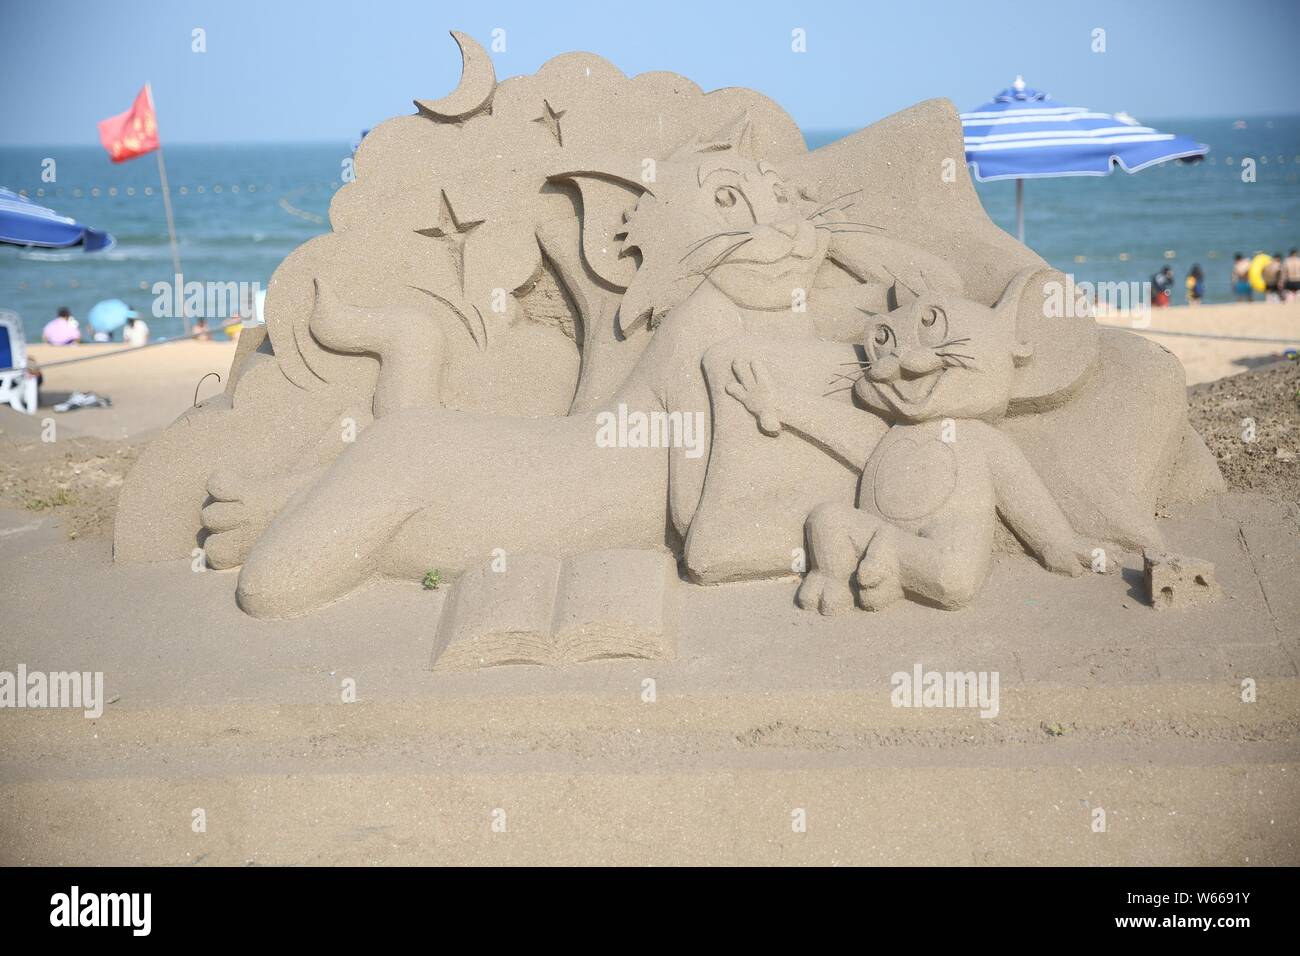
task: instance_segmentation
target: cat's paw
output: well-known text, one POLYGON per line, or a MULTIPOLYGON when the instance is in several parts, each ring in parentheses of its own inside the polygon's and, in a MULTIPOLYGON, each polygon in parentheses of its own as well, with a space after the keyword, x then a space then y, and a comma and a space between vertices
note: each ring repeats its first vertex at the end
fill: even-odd
POLYGON ((1055 573, 1076 576, 1081 575, 1085 569, 1091 566, 1091 554, 1079 549, 1074 542, 1055 542, 1043 548, 1040 554, 1040 560, 1046 569, 1055 573))
POLYGON ((201 510, 201 522, 208 535, 202 544, 208 566, 220 570, 233 568, 243 564, 254 544, 297 487, 295 482, 288 478, 248 478, 229 469, 220 469, 210 476, 207 486, 208 493, 212 500, 201 510))
POLYGON ((814 570, 807 573, 796 595, 796 601, 800 607, 809 610, 816 610, 825 615, 841 614, 853 608, 853 596, 847 581, 838 580, 819 570, 814 570))

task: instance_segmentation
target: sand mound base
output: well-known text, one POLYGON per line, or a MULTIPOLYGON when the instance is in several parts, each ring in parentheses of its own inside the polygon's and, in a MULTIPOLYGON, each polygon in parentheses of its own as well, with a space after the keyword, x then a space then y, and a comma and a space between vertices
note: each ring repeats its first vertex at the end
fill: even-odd
MULTIPOLYGON (((1057 579, 1023 559, 1002 557, 977 604, 958 615, 913 605, 885 614, 823 619, 792 606, 793 582, 685 589, 675 661, 608 661, 555 669, 511 665, 463 675, 431 673, 428 650, 444 594, 390 581, 306 620, 270 624, 247 619, 231 601, 234 575, 192 571, 189 562, 112 568, 106 539, 68 541, 52 524, 0 539, 0 559, 11 594, 2 658, 36 669, 104 670, 108 706, 97 721, 59 710, 0 713, 0 863, 744 862, 1001 863, 1300 863, 1300 825, 1291 811, 1300 762, 1296 671, 1300 518, 1294 505, 1235 493, 1161 521, 1172 547, 1213 560, 1226 598, 1193 614, 1153 612, 1139 598, 1141 558, 1129 555, 1122 575, 1057 579), (998 672, 999 716, 984 720, 972 709, 903 709, 890 705, 891 673, 924 669, 998 672), (1240 700, 1246 677, 1258 686, 1256 703, 1240 700), (206 811, 206 832, 192 831, 193 810, 206 811), (1097 808, 1106 811, 1106 833, 1092 832, 1097 808), (354 682, 356 703, 343 703, 346 682, 354 682), (802 809, 807 832, 791 827, 802 809)), ((31 516, 5 511, 5 528, 31 516)))

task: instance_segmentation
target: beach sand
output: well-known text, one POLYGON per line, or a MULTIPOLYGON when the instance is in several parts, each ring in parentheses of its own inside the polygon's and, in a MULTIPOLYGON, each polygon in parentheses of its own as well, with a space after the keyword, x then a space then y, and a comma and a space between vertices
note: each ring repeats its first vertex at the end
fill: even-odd
POLYGON ((1212 381, 1279 360, 1286 349, 1300 349, 1300 299, 1285 304, 1260 302, 1176 307, 1152 310, 1149 327, 1141 327, 1142 318, 1128 320, 1121 314, 1098 318, 1101 322, 1143 334, 1162 345, 1179 358, 1185 368, 1189 385, 1212 381), (1217 336, 1234 336, 1285 340, 1273 343, 1228 340, 1217 336), (1216 337, 1195 337, 1194 332, 1216 337))
MULTIPOLYGON (((270 622, 246 618, 234 604, 235 573, 195 572, 190 560, 121 567, 111 564, 111 514, 118 486, 145 440, 189 404, 205 371, 227 372, 232 346, 189 343, 49 370, 48 388, 106 391, 115 407, 55 415, 62 437, 48 444, 15 414, 0 408, 0 669, 103 671, 108 705, 96 720, 68 710, 0 711, 0 864, 493 863, 1300 864, 1300 628, 1300 483, 1292 453, 1300 443, 1300 364, 1245 370, 1273 348, 1167 337, 1158 339, 1203 375, 1216 368, 1243 375, 1191 390, 1192 418, 1222 462, 1233 491, 1220 500, 1164 510, 1160 524, 1172 548, 1213 561, 1226 597, 1200 612, 1157 612, 1143 605, 1140 555, 1124 555, 1122 573, 1065 579, 1003 554, 977 603, 959 615, 910 604, 888 614, 825 619, 794 608, 792 580, 710 588, 682 586, 676 659, 651 662, 616 660, 552 669, 516 665, 460 675, 430 672, 431 639, 446 593, 390 580, 300 621, 270 622), (1000 674, 1000 716, 982 720, 974 710, 893 708, 890 676, 920 663, 928 670, 981 669, 1000 674), (1255 418, 1258 440, 1242 444, 1239 422, 1255 418), (1245 678, 1257 685, 1257 702, 1242 702, 1245 678)), ((1280 336, 1297 332, 1297 308, 1223 306, 1159 313, 1157 327, 1280 336)), ((37 348, 39 359, 84 352, 37 348)), ((199 398, 221 387, 209 378, 199 398)))
MULTIPOLYGON (((29 345, 29 354, 42 368, 46 376, 41 391, 41 409, 33 435, 39 434, 39 420, 49 414, 70 435, 111 439, 136 438, 169 424, 194 403, 197 386, 199 402, 221 391, 235 351, 235 342, 222 335, 212 342, 177 341, 134 352, 119 344, 69 346, 29 345), (94 392, 112 399, 113 408, 79 409, 55 414, 49 407, 63 400, 71 391, 94 392), (69 364, 51 365, 71 359, 90 359, 69 364), (199 383, 209 372, 217 375, 199 383)), ((17 437, 24 433, 23 424, 6 415, 0 421, 3 434, 17 437)))

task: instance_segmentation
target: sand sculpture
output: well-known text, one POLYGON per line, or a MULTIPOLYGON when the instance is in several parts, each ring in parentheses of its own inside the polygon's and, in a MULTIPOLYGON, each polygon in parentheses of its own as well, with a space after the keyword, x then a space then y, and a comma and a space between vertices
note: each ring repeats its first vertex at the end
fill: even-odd
POLYGON ((458 90, 371 130, 355 156, 356 178, 333 197, 329 232, 299 247, 278 268, 268 289, 265 330, 245 331, 224 394, 188 412, 147 449, 124 487, 114 536, 117 561, 187 558, 197 545, 213 568, 239 569, 238 602, 251 615, 274 618, 309 613, 383 575, 418 581, 432 568, 448 579, 504 555, 541 555, 534 568, 588 553, 668 555, 685 581, 706 585, 780 576, 796 580, 800 605, 825 611, 884 607, 904 597, 953 608, 975 600, 995 548, 1021 549, 1050 571, 1080 574, 1099 548, 1161 550, 1156 504, 1214 492, 1222 482, 1212 458, 1186 421, 1183 369, 1172 355, 1141 337, 1097 327, 1086 307, 1049 309, 1066 279, 988 221, 964 168, 960 122, 950 102, 930 100, 810 153, 792 119, 763 95, 737 87, 708 93, 669 72, 627 78, 598 56, 569 53, 531 75, 497 82, 487 55, 469 36, 454 34, 465 60, 458 90))

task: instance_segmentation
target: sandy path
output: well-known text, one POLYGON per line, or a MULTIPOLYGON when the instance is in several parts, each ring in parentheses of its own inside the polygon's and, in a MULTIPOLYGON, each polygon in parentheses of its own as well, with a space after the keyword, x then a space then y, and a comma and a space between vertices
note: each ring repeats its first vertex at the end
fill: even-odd
POLYGON ((32 423, 16 422, 17 415, 4 414, 0 424, 11 437, 17 437, 47 415, 55 418, 60 429, 66 429, 68 434, 110 439, 134 437, 172 423, 194 400, 197 385, 199 401, 221 391, 235 350, 235 343, 222 336, 219 342, 180 341, 127 354, 123 345, 92 345, 65 347, 34 345, 29 348, 30 355, 42 366, 46 376, 41 395, 41 406, 57 403, 74 390, 104 394, 113 400, 112 408, 85 408, 59 414, 44 406, 32 423), (91 360, 50 367, 47 363, 97 356, 91 360), (199 386, 200 379, 209 372, 216 372, 221 378, 209 377, 199 386))
POLYGON ((899 712, 880 694, 668 695, 651 707, 634 693, 538 698, 392 702, 306 707, 247 706, 119 713, 95 724, 68 714, 38 714, 0 727, 0 740, 42 756, 7 770, 0 797, 5 834, 0 863, 293 864, 997 864, 1289 864, 1300 860, 1300 819, 1294 812, 1300 761, 1295 742, 1300 684, 1286 680, 1268 685, 1271 702, 1245 710, 1227 686, 1205 683, 1096 689, 1042 687, 1006 695, 1004 716, 995 722, 949 711, 899 712), (1069 715, 1068 730, 1054 737, 1039 727, 1042 714, 1069 715), (194 810, 203 810, 206 830, 193 831, 194 810))
POLYGON ((8 582, 0 667, 102 671, 107 705, 97 720, 69 710, 0 711, 0 864, 5 863, 889 863, 1300 864, 1300 642, 1296 508, 1256 496, 1230 495, 1164 519, 1171 547, 1213 560, 1226 599, 1194 614, 1151 611, 1137 597, 1141 566, 1129 555, 1123 573, 1067 580, 1003 555, 981 599, 961 616, 913 605, 888 615, 824 619, 793 607, 791 581, 688 590, 675 660, 603 661, 569 668, 503 667, 457 675, 429 671, 433 631, 445 593, 424 592, 416 582, 385 582, 303 620, 264 623, 242 616, 232 600, 235 575, 194 571, 189 561, 112 567, 105 538, 68 541, 56 519, 0 509, 0 577, 8 582), (999 673, 999 714, 986 720, 974 710, 894 708, 890 677, 919 663, 927 669, 999 673), (1244 678, 1257 685, 1257 701, 1241 700, 1244 678), (204 810, 206 829, 193 830, 194 810, 204 810), (1105 811, 1105 832, 1093 831, 1096 810, 1105 811), (644 699, 645 678, 655 679, 655 700, 644 699))
POLYGON ((1099 321, 1138 332, 1156 341, 1177 356, 1186 368, 1188 385, 1221 379, 1280 359, 1285 348, 1300 349, 1300 298, 1288 304, 1248 303, 1175 307, 1153 311, 1149 328, 1134 327, 1121 315, 1101 317, 1099 321), (1284 344, 1195 337, 1187 333, 1205 333, 1212 336, 1234 336, 1287 340, 1284 344))

